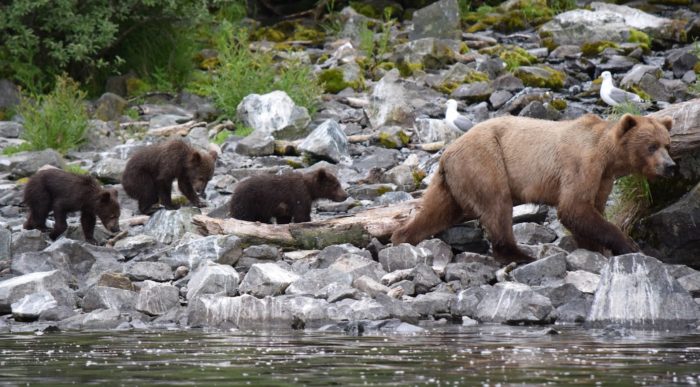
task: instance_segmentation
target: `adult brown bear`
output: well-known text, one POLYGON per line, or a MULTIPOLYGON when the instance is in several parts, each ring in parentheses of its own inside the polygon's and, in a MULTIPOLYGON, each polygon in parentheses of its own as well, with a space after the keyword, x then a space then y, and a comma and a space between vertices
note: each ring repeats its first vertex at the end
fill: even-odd
POLYGON ((671 175, 676 167, 668 152, 672 119, 668 117, 657 119, 626 114, 616 122, 608 122, 594 115, 585 115, 575 120, 558 122, 510 116, 495 118, 476 125, 447 148, 441 158, 439 169, 430 184, 422 202, 422 208, 409 223, 395 230, 392 236, 393 244, 405 242, 414 244, 460 221, 479 218, 489 235, 494 256, 502 262, 528 262, 533 259, 517 248, 512 229, 512 208, 515 203, 538 203, 556 206, 560 220, 573 234, 580 247, 598 251, 608 248, 616 255, 637 251, 635 245, 619 229, 604 219, 604 207, 616 178, 633 173, 640 173, 649 178, 671 175))

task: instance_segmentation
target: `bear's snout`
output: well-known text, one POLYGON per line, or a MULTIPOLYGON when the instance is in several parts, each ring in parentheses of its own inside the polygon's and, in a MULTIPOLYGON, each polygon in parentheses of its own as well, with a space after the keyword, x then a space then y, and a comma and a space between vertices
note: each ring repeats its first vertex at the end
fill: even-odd
POLYGON ((348 197, 348 194, 341 188, 339 188, 336 192, 334 199, 334 201, 339 202, 345 201, 348 197))
POLYGON ((670 177, 674 176, 675 172, 676 172, 677 166, 672 160, 668 160, 670 161, 665 161, 662 166, 662 170, 660 174, 665 177, 670 177))

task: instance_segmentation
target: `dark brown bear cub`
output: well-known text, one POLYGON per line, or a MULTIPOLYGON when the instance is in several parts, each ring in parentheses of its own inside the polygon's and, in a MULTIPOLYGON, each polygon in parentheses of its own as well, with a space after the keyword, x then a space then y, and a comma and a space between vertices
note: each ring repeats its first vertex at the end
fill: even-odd
POLYGON ((336 177, 325 169, 322 168, 308 173, 291 173, 283 175, 262 175, 254 176, 244 180, 236 186, 230 204, 230 215, 234 218, 249 221, 257 221, 265 223, 272 223, 272 217, 279 224, 297 223, 310 221, 311 204, 315 200, 324 198, 339 202, 345 200, 348 195, 342 188, 336 177))
POLYGON ((206 185, 213 175, 217 154, 213 150, 209 153, 201 152, 180 140, 172 140, 164 143, 151 145, 135 153, 128 161, 122 176, 122 185, 129 196, 137 200, 139 204, 139 209, 142 214, 150 214, 156 210, 151 207, 159 202, 167 209, 178 209, 178 205, 172 203, 171 193, 173 180, 177 179, 179 188, 192 205, 200 207, 204 205, 197 195, 203 195, 206 185))
POLYGON ((89 176, 78 175, 53 168, 39 171, 31 177, 24 190, 24 202, 29 208, 28 218, 24 224, 25 230, 38 229, 42 231, 48 231, 45 223, 50 211, 53 211, 55 222, 54 228, 49 235, 53 241, 57 238, 67 229, 66 219, 69 212, 81 211, 81 225, 85 238, 89 243, 96 244, 93 234, 97 215, 108 230, 112 232, 118 232, 120 211, 116 189, 103 189, 95 179, 89 176))

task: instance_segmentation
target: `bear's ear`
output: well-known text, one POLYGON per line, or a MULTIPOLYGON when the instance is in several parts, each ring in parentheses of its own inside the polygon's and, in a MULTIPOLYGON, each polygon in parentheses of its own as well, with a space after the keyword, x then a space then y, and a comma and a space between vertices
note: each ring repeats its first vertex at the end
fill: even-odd
POLYGON ((637 126, 637 119, 632 115, 627 113, 622 116, 618 122, 617 126, 618 134, 620 137, 625 134, 630 130, 637 126))
POLYGON ((109 203, 112 199, 112 194, 107 190, 104 191, 99 194, 99 199, 101 203, 109 203))
POLYGON ((673 118, 668 116, 665 116, 658 119, 660 123, 666 127, 668 131, 670 131, 672 127, 673 123, 673 118))
POLYGON ((112 196, 116 199, 118 198, 118 191, 115 189, 110 189, 108 190, 112 196))
POLYGON ((199 163, 201 160, 201 153, 200 155, 199 151, 196 151, 191 154, 191 158, 192 162, 197 163, 199 163))
POLYGON ((214 161, 216 161, 218 157, 218 153, 217 151, 212 149, 213 150, 209 150, 209 153, 213 160, 214 161))
POLYGON ((326 169, 325 168, 321 168, 316 171, 317 180, 318 179, 319 181, 323 181, 328 179, 328 173, 326 169))

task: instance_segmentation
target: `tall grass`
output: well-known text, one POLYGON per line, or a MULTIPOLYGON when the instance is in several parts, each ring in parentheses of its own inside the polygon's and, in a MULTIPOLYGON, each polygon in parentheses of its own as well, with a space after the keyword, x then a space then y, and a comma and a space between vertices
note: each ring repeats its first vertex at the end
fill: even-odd
POLYGON ((66 75, 57 77, 55 87, 51 93, 44 95, 33 95, 32 100, 22 96, 17 112, 24 118, 24 131, 22 136, 28 143, 29 150, 39 150, 51 148, 63 153, 74 148, 84 140, 88 126, 88 115, 84 104, 86 93, 80 90, 78 84, 66 75))
POLYGON ((311 68, 299 62, 291 62, 285 65, 277 65, 270 54, 265 52, 253 51, 249 48, 248 32, 244 29, 234 27, 231 23, 224 21, 221 25, 220 33, 215 37, 221 66, 213 70, 211 80, 200 87, 200 91, 211 96, 218 107, 230 118, 234 118, 236 114, 236 109, 241 100, 246 96, 253 93, 262 94, 277 90, 285 91, 297 105, 306 107, 312 115, 317 109, 322 90, 317 80, 313 75, 311 68))

